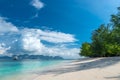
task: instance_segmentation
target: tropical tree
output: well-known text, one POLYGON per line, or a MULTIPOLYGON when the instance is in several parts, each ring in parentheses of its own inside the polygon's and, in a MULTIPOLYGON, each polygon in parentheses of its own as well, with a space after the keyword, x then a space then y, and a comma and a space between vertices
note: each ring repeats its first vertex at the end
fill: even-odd
POLYGON ((89 43, 86 42, 82 44, 81 51, 80 55, 92 57, 103 57, 107 56, 105 57, 110 56, 120 56, 120 6, 118 9, 118 13, 114 15, 111 15, 111 19, 110 23, 106 25, 102 24, 99 28, 93 31, 92 36, 92 41, 93 42, 89 43))
POLYGON ((91 56, 92 54, 91 44, 86 42, 82 44, 81 51, 80 55, 85 56, 91 56))

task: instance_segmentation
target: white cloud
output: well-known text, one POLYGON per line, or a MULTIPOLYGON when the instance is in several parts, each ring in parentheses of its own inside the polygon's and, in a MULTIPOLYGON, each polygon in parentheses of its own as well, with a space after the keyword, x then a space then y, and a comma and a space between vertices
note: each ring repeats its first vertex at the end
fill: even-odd
POLYGON ((32 32, 34 31, 30 29, 26 29, 22 31, 22 47, 26 50, 28 51, 41 52, 41 51, 44 47, 44 45, 40 42, 39 35, 39 34, 35 32, 37 31, 32 32))
MULTIPOLYGON (((68 48, 64 46, 65 47, 57 47, 53 46, 55 47, 50 47, 45 49, 46 53, 46 55, 53 56, 60 56, 66 59, 76 59, 80 57, 78 53, 79 53, 79 49, 77 48, 68 48)), ((62 45, 62 44, 61 43, 61 45, 62 45)))
POLYGON ((6 53, 6 51, 10 49, 10 47, 6 48, 4 43, 0 43, 0 55, 4 55, 2 54, 6 53))
MULTIPOLYGON (((71 42, 75 42, 76 40, 74 37, 74 35, 64 33, 55 31, 44 31, 40 29, 25 29, 24 28, 23 33, 30 33, 28 34, 33 33, 38 34, 36 35, 39 36, 40 39, 48 42, 55 43, 62 43, 71 42)), ((31 34, 33 35, 35 34, 31 34)))
POLYGON ((12 24, 12 23, 5 21, 6 20, 2 17, 0 17, 0 33, 7 32, 17 32, 18 31, 17 27, 12 24))
POLYGON ((19 30, 17 29, 18 28, 11 23, 4 20, 6 19, 0 18, 0 33, 4 34, 5 35, 0 35, 0 54, 2 55, 21 54, 30 54, 37 55, 35 54, 39 55, 52 56, 60 56, 67 59, 75 58, 79 58, 79 48, 70 48, 67 46, 71 46, 72 42, 74 44, 76 40, 74 36, 74 35, 61 32, 47 30, 35 29, 31 29, 27 28, 19 30), (5 32, 11 33, 12 31, 12 34, 5 34, 5 32), (44 43, 41 41, 44 41, 48 43, 44 43), (51 43, 53 45, 50 45, 51 43), (50 44, 48 44, 49 42, 50 44))
MULTIPOLYGON (((66 59, 80 58, 79 57, 79 49, 77 48, 68 48, 62 43, 67 42, 75 42, 76 39, 72 36, 74 35, 68 34, 66 34, 61 32, 49 31, 50 32, 46 31, 43 31, 39 29, 23 29, 25 30, 21 31, 22 35, 21 42, 22 40, 22 45, 23 49, 29 52, 29 53, 31 52, 33 54, 35 54, 49 56, 60 56, 66 59), (54 45, 50 46, 46 46, 48 45, 42 43, 41 40, 44 40, 51 43, 56 43, 60 45, 58 46, 59 45, 52 46, 54 45), (46 36, 48 37, 48 39, 44 39, 40 38, 43 37, 46 36), (48 40, 51 39, 52 36, 52 40, 48 40), (66 39, 63 38, 68 38, 66 39)), ((67 45, 69 45, 68 43, 67 45)))
POLYGON ((44 3, 39 0, 32 0, 31 5, 37 9, 40 9, 44 7, 44 3))
POLYGON ((54 43, 58 43, 71 42, 75 42, 76 40, 74 37, 74 35, 64 33, 60 32, 50 31, 43 31, 39 30, 38 32, 41 34, 41 38, 40 36, 41 40, 43 40, 54 43))

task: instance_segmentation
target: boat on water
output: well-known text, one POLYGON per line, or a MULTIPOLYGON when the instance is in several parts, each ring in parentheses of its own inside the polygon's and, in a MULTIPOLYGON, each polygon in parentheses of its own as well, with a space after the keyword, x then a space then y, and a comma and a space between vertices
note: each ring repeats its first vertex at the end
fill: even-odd
POLYGON ((14 56, 13 59, 14 60, 18 60, 19 59, 18 56, 14 56))

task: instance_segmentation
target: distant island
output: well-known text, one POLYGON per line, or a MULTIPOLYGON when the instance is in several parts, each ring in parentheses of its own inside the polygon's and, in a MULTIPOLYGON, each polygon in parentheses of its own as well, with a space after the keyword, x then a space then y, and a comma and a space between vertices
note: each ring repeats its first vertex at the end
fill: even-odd
POLYGON ((19 60, 29 59, 33 59, 46 60, 62 60, 63 58, 59 56, 48 56, 38 55, 34 55, 22 54, 24 55, 19 55, 5 56, 0 56, 0 59, 4 59, 8 60, 6 59, 19 60))
POLYGON ((110 23, 106 24, 108 25, 103 24, 97 29, 93 31, 92 35, 92 39, 91 43, 86 42, 82 44, 82 46, 80 50, 80 55, 90 57, 107 57, 116 56, 120 56, 120 7, 118 7, 118 13, 114 15, 111 15, 111 18, 110 23))

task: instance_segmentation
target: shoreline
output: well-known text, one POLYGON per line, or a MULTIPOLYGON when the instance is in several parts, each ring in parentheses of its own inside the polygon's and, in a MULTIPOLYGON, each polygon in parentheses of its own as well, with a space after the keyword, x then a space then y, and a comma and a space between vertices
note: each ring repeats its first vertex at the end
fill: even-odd
POLYGON ((78 60, 67 60, 60 63, 56 65, 51 67, 47 67, 45 70, 41 71, 36 71, 31 73, 16 75, 10 76, 12 77, 7 77, 1 80, 120 80, 120 57, 101 57, 99 58, 85 58, 78 60))
POLYGON ((66 79, 71 80, 119 80, 120 78, 120 57, 103 57, 99 58, 91 58, 79 60, 73 60, 68 63, 68 62, 58 67, 56 65, 56 68, 45 71, 44 72, 40 74, 38 73, 36 78, 32 79, 35 80, 68 80, 66 79))

